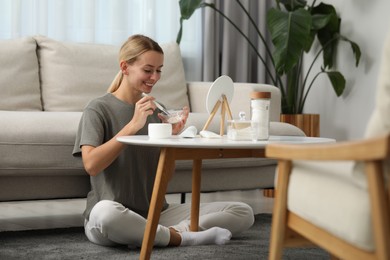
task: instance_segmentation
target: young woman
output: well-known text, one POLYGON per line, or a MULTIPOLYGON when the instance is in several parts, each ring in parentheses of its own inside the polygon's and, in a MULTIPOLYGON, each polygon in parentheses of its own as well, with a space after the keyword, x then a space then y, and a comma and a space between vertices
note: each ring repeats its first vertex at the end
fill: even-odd
MULTIPOLYGON (((154 98, 141 94, 151 92, 156 82, 160 79, 164 56, 161 48, 154 40, 142 35, 134 35, 127 40, 120 49, 119 58, 120 71, 109 88, 108 93, 90 102, 84 110, 80 123, 73 152, 74 156, 82 156, 84 166, 91 179, 91 190, 88 195, 85 213, 85 233, 89 240, 96 244, 108 246, 122 244, 130 246, 141 246, 160 152, 159 148, 126 145, 116 141, 116 137, 127 135, 146 135, 149 123, 161 122, 159 111, 153 102, 154 98)), ((189 232, 189 226, 190 204, 169 204, 165 202, 157 230, 155 241, 155 246, 177 246, 207 244, 225 244, 231 237, 247 229, 253 224, 254 218, 252 210, 247 204, 236 202, 217 202, 201 204, 200 209, 199 232, 189 232)), ((183 121, 173 125, 173 133, 177 134, 184 128, 189 112, 189 108, 183 107, 183 121)))

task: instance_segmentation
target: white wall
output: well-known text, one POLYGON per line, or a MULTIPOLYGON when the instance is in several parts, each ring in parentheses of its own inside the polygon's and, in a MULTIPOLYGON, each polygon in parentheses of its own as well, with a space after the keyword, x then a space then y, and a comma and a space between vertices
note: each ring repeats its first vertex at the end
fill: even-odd
POLYGON ((365 128, 375 104, 375 93, 382 51, 383 44, 389 28, 390 6, 390 1, 386 0, 351 0, 335 1, 328 0, 324 2, 335 5, 342 18, 342 34, 358 43, 362 52, 361 62, 358 68, 354 67, 354 62, 350 46, 345 43, 339 44, 339 54, 337 64, 338 69, 342 72, 347 81, 346 89, 342 96, 337 98, 326 76, 319 78, 310 93, 305 108, 305 113, 319 113, 321 118, 320 135, 326 137, 334 138, 339 141, 355 139, 363 137, 365 128))

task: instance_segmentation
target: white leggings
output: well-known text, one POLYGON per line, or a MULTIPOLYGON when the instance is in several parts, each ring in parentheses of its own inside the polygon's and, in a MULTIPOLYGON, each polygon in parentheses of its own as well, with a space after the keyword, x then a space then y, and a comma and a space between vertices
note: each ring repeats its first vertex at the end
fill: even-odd
MULTIPOLYGON (((96 244, 107 246, 111 246, 121 244, 133 247, 140 247, 142 243, 146 223, 146 219, 140 215, 126 208, 122 204, 112 201, 104 200, 97 203, 91 211, 89 221, 85 220, 85 234, 90 241, 96 244)), ((244 203, 238 202, 214 202, 210 203, 200 203, 199 231, 205 230, 215 226, 227 229, 231 232, 233 236, 250 228, 254 222, 254 215, 251 207, 244 203)), ((168 208, 161 213, 154 244, 156 246, 167 246, 170 239, 169 226, 180 232, 189 231, 190 215, 191 204, 187 204, 170 204, 168 208)))

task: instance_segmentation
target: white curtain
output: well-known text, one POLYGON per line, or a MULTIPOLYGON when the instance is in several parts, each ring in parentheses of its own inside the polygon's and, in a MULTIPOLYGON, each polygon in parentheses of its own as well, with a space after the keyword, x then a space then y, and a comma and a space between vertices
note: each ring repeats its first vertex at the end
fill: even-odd
MULTIPOLYGON (((204 45, 203 60, 203 67, 202 80, 208 81, 212 80, 221 75, 228 75, 236 82, 268 83, 269 82, 264 65, 253 50, 248 44, 246 39, 225 19, 219 14, 210 8, 206 7, 204 11, 204 24, 203 28, 204 36, 203 47, 204 45)), ((266 59, 264 43, 262 44, 254 28, 244 12, 236 1, 209 0, 206 2, 215 4, 217 8, 232 20, 251 40, 256 46, 268 65, 270 61, 266 59)), ((239 0, 255 21, 261 32, 268 42, 271 40, 267 38, 266 21, 266 12, 273 3, 270 1, 239 0)))
MULTIPOLYGON (((160 43, 175 41, 179 27, 180 12, 179 7, 179 0, 0 0, 0 39, 7 39, 40 34, 58 40, 65 41, 110 44, 120 45, 132 34, 141 33, 149 36, 160 43)), ((238 34, 232 26, 218 14, 209 8, 195 11, 190 20, 184 22, 184 28, 182 40, 180 45, 187 81, 212 81, 222 74, 230 75, 235 82, 267 82, 267 78, 264 72, 264 66, 249 47, 242 36, 238 34)), ((251 35, 257 41, 252 28, 235 1, 207 0, 216 4, 221 10, 238 24, 242 30, 251 35)), ((271 1, 240 0, 244 6, 249 10, 263 32, 265 31, 265 13, 271 1)), ((263 52, 261 44, 258 49, 263 52)))
MULTIPOLYGON (((178 0, 55 0, 0 0, 0 39, 8 39, 34 35, 43 35, 58 40, 65 41, 121 45, 130 35, 138 33, 144 34, 162 43, 175 41, 179 26, 180 13, 178 0)), ((201 29, 201 13, 197 12, 186 24, 186 28, 180 45, 186 72, 187 80, 201 80, 201 51, 202 44, 201 29)))

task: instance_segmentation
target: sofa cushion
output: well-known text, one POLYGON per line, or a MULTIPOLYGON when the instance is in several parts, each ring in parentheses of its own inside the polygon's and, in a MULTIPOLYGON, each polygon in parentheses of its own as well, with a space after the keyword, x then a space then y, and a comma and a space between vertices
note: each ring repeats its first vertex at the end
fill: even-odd
POLYGON ((0 68, 0 91, 1 95, 0 106, 0 110, 42 110, 40 92, 40 88, 38 68, 38 61, 36 53, 36 41, 31 37, 19 38, 21 39, 4 40, 0 41, 0 68))
POLYGON ((81 116, 81 112, 30 112, 8 111, 0 111, 0 123, 2 126, 0 129, 0 170, 4 176, 4 171, 11 173, 18 170, 23 170, 23 174, 29 175, 29 170, 40 169, 83 169, 82 162, 76 159, 72 155, 72 151, 79 122, 81 116))
MULTIPOLYGON (((38 144, 47 145, 49 144, 74 145, 77 130, 82 113, 80 112, 41 112, 30 111, 26 112, 16 111, 0 111, 0 138, 1 144, 8 143, 12 143, 17 145, 30 144, 38 144)), ((73 155, 71 151, 69 155, 73 155)), ((0 166, 4 166, 1 162, 0 166)))
MULTIPOLYGON (((40 66, 43 108, 46 111, 82 111, 86 104, 92 99, 104 94, 119 70, 118 54, 119 50, 119 46, 96 44, 77 43, 61 42, 41 36, 36 36, 40 66)), ((184 77, 184 71, 181 59, 179 48, 177 44, 168 44, 162 45, 165 55, 165 59, 163 73, 159 83, 155 87, 154 95, 169 108, 179 108, 188 104, 187 92, 184 77), (161 93, 165 93, 162 97, 161 93)))
POLYGON ((187 89, 184 70, 180 49, 176 42, 161 44, 161 46, 164 52, 164 65, 162 69, 162 75, 160 79, 153 88, 151 94, 155 97, 169 109, 180 109, 185 106, 189 106, 189 99, 187 93, 187 89))
POLYGON ((116 57, 118 52, 118 47, 114 46, 91 44, 83 44, 60 42, 41 36, 37 36, 38 51, 38 55, 40 66, 43 108, 46 111, 82 111, 86 104, 93 98, 103 95, 119 70, 116 57))
POLYGON ((81 159, 72 156, 72 152, 74 144, 75 136, 81 115, 81 112, 38 112, 0 111, 0 153, 0 201, 6 200, 29 199, 39 199, 56 198, 78 196, 85 196, 89 189, 89 179, 84 170, 81 159))
MULTIPOLYGON (((274 187, 274 180, 276 164, 274 160, 262 158, 239 158, 236 159, 202 160, 201 189, 202 192, 224 191, 233 190, 241 190, 258 189, 274 187)), ((175 173, 168 185, 167 192, 174 193, 191 192, 192 182, 191 184, 192 174, 192 161, 176 161, 176 168, 175 173)))

